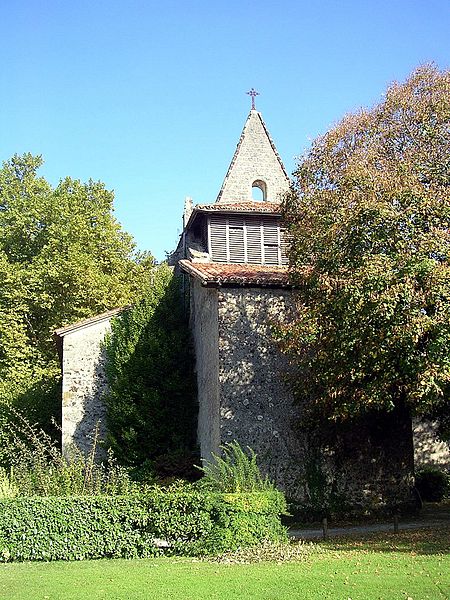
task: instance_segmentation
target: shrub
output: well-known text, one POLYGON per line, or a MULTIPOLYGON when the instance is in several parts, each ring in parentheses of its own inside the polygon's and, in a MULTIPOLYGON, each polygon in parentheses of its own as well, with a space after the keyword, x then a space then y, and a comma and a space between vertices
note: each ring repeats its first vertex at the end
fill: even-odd
POLYGON ((265 539, 275 541, 286 540, 286 530, 281 526, 279 515, 284 506, 284 499, 281 493, 276 491, 242 494, 220 494, 185 485, 180 487, 155 488, 144 494, 125 496, 106 496, 19 498, 0 500, 0 560, 78 560, 90 558, 128 558, 154 556, 161 553, 187 555, 214 554, 256 544, 265 539))
POLYGON ((280 515, 286 512, 286 505, 284 495, 276 489, 259 492, 226 493, 216 495, 220 499, 214 508, 214 521, 215 525, 210 534, 202 543, 202 553, 215 554, 229 550, 236 550, 242 547, 248 547, 256 545, 264 540, 273 541, 287 541, 286 528, 281 524, 280 515))
POLYGON ((450 489, 450 478, 448 474, 436 468, 427 468, 417 472, 415 479, 415 485, 421 496, 422 500, 432 502, 440 502, 449 491, 450 489))
POLYGON ((206 461, 203 466, 199 468, 203 471, 205 476, 202 481, 201 484, 221 492, 252 492, 259 491, 274 490, 274 486, 267 476, 263 477, 257 464, 256 458, 256 454, 251 448, 247 447, 247 453, 243 450, 237 441, 233 441, 220 447, 222 451, 222 457, 212 453, 213 461, 206 461))

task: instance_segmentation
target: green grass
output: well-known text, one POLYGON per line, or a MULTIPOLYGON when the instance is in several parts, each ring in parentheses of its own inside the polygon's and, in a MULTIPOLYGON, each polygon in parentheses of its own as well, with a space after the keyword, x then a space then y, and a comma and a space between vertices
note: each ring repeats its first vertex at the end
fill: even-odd
POLYGON ((176 600, 291 599, 396 600, 400 599, 427 600, 447 599, 450 595, 450 527, 437 530, 425 530, 395 534, 380 534, 360 539, 344 539, 306 546, 303 560, 293 562, 265 562, 253 564, 227 564, 184 559, 118 560, 104 560, 85 562, 71 562, 6 564, 0 565, 0 598, 5 600, 74 599, 117 599, 176 600))

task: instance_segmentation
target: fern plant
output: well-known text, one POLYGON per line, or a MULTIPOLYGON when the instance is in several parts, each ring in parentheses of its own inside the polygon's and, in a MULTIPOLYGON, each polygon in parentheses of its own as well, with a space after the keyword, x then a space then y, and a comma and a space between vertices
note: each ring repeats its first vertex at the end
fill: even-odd
POLYGON ((235 440, 220 446, 221 456, 212 453, 212 461, 206 461, 202 467, 198 467, 203 471, 204 476, 201 481, 201 485, 226 493, 253 492, 258 492, 276 489, 268 477, 262 475, 258 466, 256 458, 256 454, 250 447, 246 447, 246 451, 242 449, 239 443, 235 440))

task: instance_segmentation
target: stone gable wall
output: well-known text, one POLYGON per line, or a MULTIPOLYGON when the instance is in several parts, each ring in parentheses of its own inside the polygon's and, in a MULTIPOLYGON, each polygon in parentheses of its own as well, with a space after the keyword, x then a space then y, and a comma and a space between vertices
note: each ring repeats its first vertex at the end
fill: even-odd
POLYGON ((106 415, 102 397, 107 388, 105 369, 105 356, 101 346, 105 336, 111 329, 110 318, 66 334, 63 339, 63 361, 62 365, 63 375, 62 404, 62 440, 63 452, 67 453, 71 445, 75 444, 83 452, 88 453, 91 447, 92 434, 98 421, 99 425, 100 438, 104 439, 106 432, 106 415))
POLYGON ((238 148, 225 179, 218 198, 218 202, 247 202, 252 200, 252 184, 257 180, 261 180, 266 184, 268 201, 276 202, 281 200, 282 195, 289 190, 289 181, 271 144, 260 117, 256 111, 252 111, 245 125, 238 148))

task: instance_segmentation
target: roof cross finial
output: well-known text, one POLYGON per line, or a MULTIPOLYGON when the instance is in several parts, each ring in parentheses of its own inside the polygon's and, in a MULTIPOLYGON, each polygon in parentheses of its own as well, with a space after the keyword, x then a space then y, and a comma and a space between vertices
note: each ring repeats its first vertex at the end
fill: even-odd
POLYGON ((252 89, 248 92, 247 91, 247 95, 251 96, 252 102, 252 110, 255 110, 255 97, 260 94, 254 88, 250 88, 252 89))

